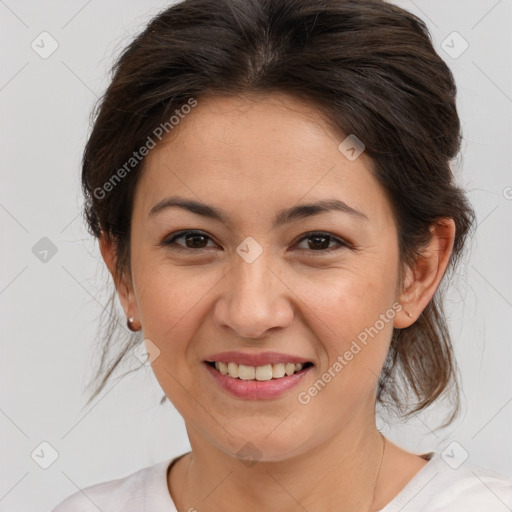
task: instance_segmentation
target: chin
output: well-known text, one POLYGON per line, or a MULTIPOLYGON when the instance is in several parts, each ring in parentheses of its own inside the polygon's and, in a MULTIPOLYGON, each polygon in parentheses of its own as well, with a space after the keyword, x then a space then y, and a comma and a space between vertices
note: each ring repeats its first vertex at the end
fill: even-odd
POLYGON ((217 446, 223 451, 234 458, 238 458, 241 462, 250 467, 258 462, 281 462, 295 457, 303 453, 307 443, 307 439, 298 438, 296 430, 294 432, 284 429, 279 434, 275 428, 275 423, 271 428, 263 430, 257 433, 253 430, 245 437, 239 429, 237 433, 225 440, 225 443, 217 443, 217 446))

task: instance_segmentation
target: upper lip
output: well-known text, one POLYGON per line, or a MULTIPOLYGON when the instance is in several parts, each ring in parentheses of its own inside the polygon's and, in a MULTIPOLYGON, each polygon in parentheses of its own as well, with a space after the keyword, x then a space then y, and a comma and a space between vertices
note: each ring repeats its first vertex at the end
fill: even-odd
POLYGON ((275 352, 267 352, 256 354, 246 353, 234 351, 228 351, 226 352, 217 353, 208 357, 205 361, 212 362, 232 362, 248 366, 261 366, 280 363, 288 363, 303 364, 311 361, 302 357, 293 355, 275 352))

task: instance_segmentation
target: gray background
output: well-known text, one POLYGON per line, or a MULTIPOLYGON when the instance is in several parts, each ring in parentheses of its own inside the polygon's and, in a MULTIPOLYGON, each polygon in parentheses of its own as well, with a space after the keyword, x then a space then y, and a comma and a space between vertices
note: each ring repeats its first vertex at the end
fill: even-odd
MULTIPOLYGON (((0 219, 2 231, 0 282, 1 336, 0 436, 1 450, 0 511, 47 511, 66 496, 92 483, 117 478, 189 450, 183 421, 170 404, 158 406, 162 393, 149 367, 110 384, 100 400, 85 409, 83 392, 96 362, 94 348, 98 318, 106 298, 104 287, 108 280, 97 245, 85 231, 80 214, 79 163, 89 127, 89 112, 108 82, 108 70, 114 58, 149 19, 170 2, 123 0, 58 1, 0 0, 1 48, 0 102, 1 106, 1 162, 0 219), (46 30, 59 45, 55 53, 44 59, 30 46, 33 40, 43 52, 40 34, 46 30), (45 257, 39 244, 46 236, 58 251, 45 257), (59 454, 49 469, 41 469, 53 451, 41 442, 48 442, 59 454)), ((464 394, 462 415, 449 429, 433 431, 442 410, 439 406, 403 425, 383 425, 385 433, 397 443, 415 452, 452 450, 459 455, 468 453, 468 461, 512 476, 512 389, 510 320, 512 316, 510 220, 512 216, 511 132, 512 106, 511 46, 512 0, 445 1, 403 0, 395 2, 424 18, 430 28, 437 48, 455 73, 464 135, 463 152, 455 167, 458 180, 467 189, 478 214, 478 230, 448 297, 449 320, 459 360, 464 394), (453 31, 457 31, 470 45, 457 59, 465 43, 453 31)), ((44 39, 44 51, 51 49, 51 40, 44 39)))

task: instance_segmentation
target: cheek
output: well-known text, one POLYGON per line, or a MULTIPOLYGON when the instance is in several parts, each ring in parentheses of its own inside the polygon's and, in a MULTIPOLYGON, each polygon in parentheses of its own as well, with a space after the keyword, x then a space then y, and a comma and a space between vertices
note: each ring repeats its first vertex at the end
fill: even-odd
POLYGON ((170 355, 185 350, 187 342, 198 328, 209 293, 215 286, 221 276, 218 272, 210 272, 204 269, 196 268, 175 267, 165 264, 157 264, 143 266, 134 280, 137 286, 136 293, 139 313, 146 337, 152 339, 158 345, 162 352, 170 355))
POLYGON ((395 293, 396 281, 398 276, 393 264, 384 265, 375 260, 371 260, 366 262, 360 261, 350 267, 328 270, 322 275, 308 280, 300 278, 296 283, 296 287, 307 308, 314 311, 329 332, 340 340, 346 340, 348 335, 354 335, 359 331, 374 324, 381 314, 385 313, 392 305, 395 299, 395 293))
POLYGON ((387 354, 393 331, 393 323, 395 315, 395 288, 398 275, 396 268, 396 260, 390 255, 389 259, 381 258, 361 258, 357 263, 348 267, 327 272, 324 278, 307 281, 302 279, 300 286, 300 296, 304 298, 305 310, 310 325, 320 342, 322 352, 320 373, 328 380, 337 383, 328 386, 332 392, 322 394, 326 401, 328 395, 335 395, 350 408, 350 395, 354 400, 366 394, 372 394, 387 354))
POLYGON ((386 287, 382 281, 377 281, 378 285, 367 280, 362 276, 353 275, 320 287, 307 303, 305 308, 307 321, 320 341, 321 352, 320 362, 315 381, 310 388, 300 388, 298 400, 312 416, 322 415, 325 429, 338 428, 340 421, 348 421, 357 411, 370 410, 373 406, 379 377, 388 351, 393 329, 393 320, 395 316, 393 286, 386 287))
POLYGON ((176 409, 185 417, 193 416, 195 408, 190 400, 191 395, 201 394, 197 383, 193 377, 195 369, 193 365, 197 364, 198 356, 195 352, 195 344, 190 342, 196 337, 207 312, 208 294, 219 280, 217 273, 197 269, 193 271, 189 268, 172 267, 166 264, 146 265, 134 281, 138 284, 136 292, 141 323, 144 327, 144 337, 151 340, 159 349, 159 355, 152 363, 152 370, 161 387, 176 409))

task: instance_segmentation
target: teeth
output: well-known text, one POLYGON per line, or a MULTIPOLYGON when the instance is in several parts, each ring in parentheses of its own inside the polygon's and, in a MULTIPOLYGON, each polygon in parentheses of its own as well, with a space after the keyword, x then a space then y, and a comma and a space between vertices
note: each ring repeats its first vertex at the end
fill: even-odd
POLYGON ((285 376, 285 364, 283 363, 280 363, 272 365, 272 378, 280 378, 285 376))
POLYGON ((219 370, 222 375, 227 375, 228 373, 228 366, 227 364, 222 362, 217 362, 219 363, 215 363, 216 368, 219 370))
POLYGON ((256 367, 255 372, 255 374, 256 380, 261 381, 267 381, 272 379, 273 375, 272 365, 268 365, 256 367))
POLYGON ((287 363, 285 366, 285 372, 287 376, 288 376, 292 375, 295 371, 295 364, 291 363, 287 363))
POLYGON ((233 378, 238 378, 242 380, 249 380, 266 381, 292 375, 303 369, 303 364, 284 363, 270 364, 256 367, 239 364, 232 362, 227 363, 223 362, 215 362, 215 368, 223 375, 227 375, 233 378))
POLYGON ((234 378, 238 378, 239 366, 238 364, 231 362, 227 364, 228 375, 234 378))
POLYGON ((242 364, 238 365, 238 377, 242 380, 254 380, 256 372, 256 371, 255 367, 250 366, 246 366, 242 364))

